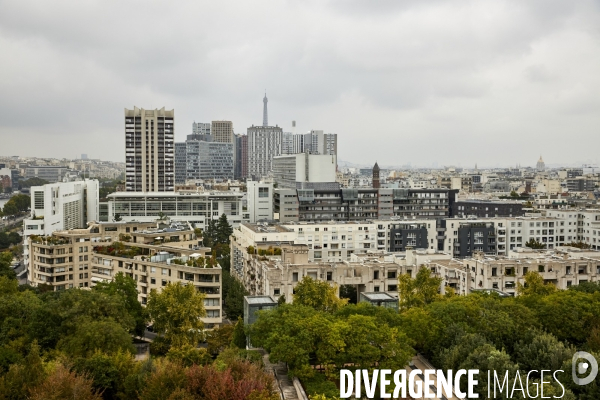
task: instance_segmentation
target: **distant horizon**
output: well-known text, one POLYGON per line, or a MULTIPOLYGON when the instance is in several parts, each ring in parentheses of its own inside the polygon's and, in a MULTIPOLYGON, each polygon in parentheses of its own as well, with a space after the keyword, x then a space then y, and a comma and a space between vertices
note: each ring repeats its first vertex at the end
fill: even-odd
MULTIPOLYGON (((361 163, 345 160, 337 159, 338 167, 341 163, 343 167, 352 168, 371 168, 376 161, 382 169, 393 169, 397 170, 406 169, 427 169, 444 170, 450 168, 456 168, 468 170, 474 169, 476 165, 468 166, 462 166, 458 164, 453 164, 433 166, 429 165, 394 165, 384 164, 376 160, 371 164, 361 163), (346 165, 351 163, 351 166, 346 165)), ((79 158, 26 156, 13 155, 9 156, 4 155, 0 155, 0 158, 8 158, 19 157, 26 158, 49 159, 75 161, 92 161, 96 160, 105 162, 124 163, 126 160, 118 161, 101 158, 90 157, 88 152, 88 158, 84 159, 79 158)), ((572 168, 582 168, 587 166, 594 167, 600 167, 599 163, 584 162, 580 163, 553 163, 551 164, 545 163, 547 169, 572 168)), ((477 164, 477 169, 515 169, 517 165, 499 165, 489 166, 477 164)), ((530 165, 521 164, 518 168, 535 168, 536 164, 530 165)))

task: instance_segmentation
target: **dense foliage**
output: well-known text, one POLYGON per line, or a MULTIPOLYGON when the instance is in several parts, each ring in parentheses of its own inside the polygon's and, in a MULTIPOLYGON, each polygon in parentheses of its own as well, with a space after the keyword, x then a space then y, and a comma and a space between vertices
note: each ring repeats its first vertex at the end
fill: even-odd
POLYGON ((18 194, 11 197, 4 205, 2 211, 2 215, 9 216, 18 214, 21 212, 27 211, 31 203, 30 196, 23 194, 18 194))
POLYGON ((21 243, 22 239, 18 232, 0 232, 0 249, 6 249, 10 247, 12 245, 16 245, 20 243, 21 243))
MULTIPOLYGON (((415 279, 405 276, 399 277, 400 312, 364 303, 343 305, 332 310, 326 305, 332 293, 320 293, 316 282, 306 278, 300 285, 300 296, 295 297, 293 304, 284 304, 273 310, 260 312, 258 321, 248 329, 251 342, 268 350, 272 361, 286 361, 293 375, 301 377, 309 395, 325 395, 327 399, 340 396, 335 384, 341 366, 370 369, 376 367, 403 368, 415 353, 422 353, 437 368, 444 370, 471 369, 496 370, 499 375, 509 371, 509 387, 513 388, 515 373, 525 376, 532 370, 530 385, 532 397, 541 381, 541 370, 564 370, 556 376, 565 387, 564 399, 600 399, 600 376, 591 385, 576 386, 571 379, 571 360, 575 351, 584 350, 600 358, 600 283, 586 283, 561 291, 546 283, 538 273, 531 272, 525 276, 525 284, 518 287, 519 297, 502 298, 496 294, 475 293, 466 296, 438 295, 439 279, 430 276, 428 268, 421 268, 415 279), (310 291, 310 301, 306 302, 302 293, 310 291)), ((544 396, 562 395, 562 388, 554 382, 544 384, 544 396)), ((487 374, 480 374, 479 379, 480 398, 487 398, 487 374)), ((498 398, 511 398, 505 393, 498 398)))
POLYGON ((272 377, 263 371, 261 355, 239 349, 233 344, 235 327, 231 325, 214 330, 208 337, 209 349, 198 348, 202 326, 199 316, 204 315, 203 297, 191 286, 168 284, 161 293, 151 292, 147 311, 138 303, 135 281, 119 273, 112 282, 99 284, 91 290, 70 289, 65 291, 46 291, 42 288, 19 287, 14 276, 9 276, 11 253, 0 253, 0 400, 9 399, 76 399, 89 400, 112 399, 136 400, 165 399, 204 399, 277 400, 278 396, 274 389, 272 377), (135 361, 133 337, 142 331, 150 317, 163 340, 166 357, 156 357, 143 361, 135 361))

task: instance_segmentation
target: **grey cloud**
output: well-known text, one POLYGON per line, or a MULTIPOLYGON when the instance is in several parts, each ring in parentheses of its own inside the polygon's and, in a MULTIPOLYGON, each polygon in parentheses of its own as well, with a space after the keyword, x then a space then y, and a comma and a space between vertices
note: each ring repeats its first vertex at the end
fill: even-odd
POLYGON ((344 0, 295 2, 291 1, 102 1, 81 2, 61 0, 53 1, 0 1, 0 48, 5 56, 0 62, 0 130, 3 152, 38 155, 73 156, 69 146, 92 144, 100 157, 123 160, 122 109, 127 106, 176 108, 177 138, 183 138, 194 120, 231 119, 237 133, 261 120, 263 90, 268 89, 271 122, 288 128, 292 119, 299 120, 299 129, 325 129, 340 134, 341 159, 370 163, 374 157, 388 164, 400 159, 425 164, 487 159, 508 164, 534 162, 540 150, 550 160, 570 161, 599 143, 600 116, 593 114, 600 82, 596 77, 600 64, 600 9, 598 1, 565 2, 556 0, 518 1, 374 1, 344 0), (572 127, 574 138, 591 144, 583 149, 563 150, 547 138, 560 138, 565 126, 572 127), (533 131, 549 133, 543 143, 523 139, 533 131), (504 139, 490 148, 480 145, 497 134, 504 139), (72 137, 90 137, 75 144, 72 137), (455 141, 465 142, 455 151, 455 141), (24 137, 32 146, 22 147, 24 137), (424 155, 414 150, 426 148, 424 155))

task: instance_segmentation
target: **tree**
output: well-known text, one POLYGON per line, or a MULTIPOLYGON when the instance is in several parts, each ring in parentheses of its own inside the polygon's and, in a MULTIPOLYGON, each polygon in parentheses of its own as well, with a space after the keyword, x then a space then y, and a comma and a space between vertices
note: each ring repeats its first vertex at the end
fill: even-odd
POLYGON ((357 295, 357 290, 355 285, 341 285, 340 288, 340 298, 347 299, 349 304, 357 304, 358 300, 357 295))
POLYGON ((230 239, 228 238, 233 234, 233 230, 232 226, 228 223, 227 215, 223 213, 219 218, 216 227, 216 242, 223 244, 228 244, 230 239))
POLYGON ((513 189, 510 193, 510 196, 514 198, 520 197, 519 196, 519 194, 514 190, 513 189))
POLYGON ((217 236, 216 238, 217 232, 216 221, 211 218, 206 223, 206 228, 203 235, 203 245, 206 247, 213 247, 213 245, 217 243, 217 236))
POLYGON ((330 286, 327 282, 315 280, 309 276, 305 276, 302 281, 297 284, 293 298, 293 303, 311 307, 317 310, 329 312, 334 312, 348 303, 348 299, 340 299, 337 295, 337 286, 330 286))
POLYGON ((574 242, 566 243, 565 246, 576 247, 576 248, 585 249, 590 249, 591 247, 591 245, 581 241, 577 241, 579 242, 574 242))
POLYGON ((29 399, 31 394, 31 390, 38 385, 44 380, 45 376, 44 366, 40 357, 40 349, 36 342, 33 342, 30 347, 28 355, 21 361, 12 365, 9 370, 4 376, 0 377, 0 399, 22 400, 29 399))
POLYGON ((215 328, 211 331, 207 332, 206 336, 207 338, 207 349, 209 353, 213 355, 217 355, 226 348, 229 347, 232 341, 234 330, 234 325, 230 324, 225 324, 218 328, 215 328))
POLYGON ((422 307, 440 299, 439 290, 442 281, 442 277, 432 277, 430 269, 422 265, 415 279, 412 279, 410 275, 404 274, 399 277, 399 284, 398 288, 399 296, 399 305, 401 310, 407 310, 413 307, 422 307))
POLYGON ((109 282, 105 281, 97 283, 93 290, 106 294, 120 297, 124 303, 126 309, 135 321, 134 333, 138 336, 143 336, 146 328, 147 316, 146 310, 142 306, 138 300, 137 284, 131 277, 127 276, 121 272, 120 272, 115 275, 113 280, 109 282))
POLYGON ((10 279, 16 279, 16 274, 11 267, 11 263, 13 258, 12 252, 5 251, 5 252, 0 253, 0 277, 6 277, 10 279))
POLYGON ((519 295, 526 296, 538 295, 545 296, 552 293, 556 291, 556 286, 551 283, 545 283, 543 277, 538 273, 533 271, 529 271, 524 278, 525 282, 524 285, 519 282, 517 284, 517 292, 519 295))
POLYGON ((30 196, 22 194, 18 194, 11 197, 9 201, 4 205, 3 212, 4 215, 15 215, 21 212, 26 211, 30 206, 30 196))
POLYGON ((543 244, 532 238, 527 243, 526 241, 525 246, 533 249, 545 249, 546 247, 547 246, 543 244))
POLYGON ((74 372, 71 372, 68 367, 58 362, 54 369, 44 381, 32 391, 30 399, 35 400, 66 399, 89 400, 102 400, 101 395, 93 389, 93 384, 92 380, 84 376, 78 375, 74 372))
POLYGON ((115 322, 108 319, 99 321, 87 320, 83 320, 78 326, 74 334, 64 337, 59 341, 56 347, 73 357, 91 357, 97 350, 108 354, 113 354, 119 351, 127 351, 134 355, 135 351, 132 342, 132 338, 124 328, 115 322))
POLYGON ((229 320, 235 320, 239 317, 243 316, 243 300, 244 296, 248 295, 248 291, 244 287, 243 283, 234 277, 227 271, 223 271, 222 277, 223 283, 223 291, 224 299, 223 310, 229 320))
POLYGON ((241 349, 246 349, 246 335, 244 329, 244 323, 242 318, 238 317, 237 321, 234 327, 231 344, 241 349))
POLYGON ((33 186, 42 186, 51 182, 48 181, 40 178, 35 177, 25 180, 23 180, 19 181, 19 187, 22 188, 27 188, 33 186))
POLYGON ((150 293, 148 300, 147 309, 150 317, 154 324, 155 331, 164 336, 171 345, 179 347, 186 345, 196 346, 202 335, 203 323, 201 318, 206 316, 206 312, 204 306, 204 295, 196 290, 193 285, 189 284, 185 286, 178 282, 176 283, 168 283, 159 294, 154 288, 150 293))
POLYGON ((167 359, 171 360, 171 361, 180 363, 184 366, 189 367, 193 365, 204 365, 209 364, 213 361, 208 349, 202 348, 198 348, 194 346, 189 345, 185 345, 180 347, 171 347, 166 355, 167 359))

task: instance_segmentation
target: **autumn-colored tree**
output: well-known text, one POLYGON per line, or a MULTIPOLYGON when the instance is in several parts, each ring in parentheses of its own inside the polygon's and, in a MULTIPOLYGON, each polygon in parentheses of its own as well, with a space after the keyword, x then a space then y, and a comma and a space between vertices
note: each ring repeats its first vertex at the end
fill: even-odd
POLYGON ((43 382, 32 390, 30 399, 35 400, 61 400, 66 399, 89 400, 101 400, 102 396, 98 392, 93 389, 93 381, 87 377, 82 375, 78 375, 69 368, 61 363, 58 363, 43 382))

